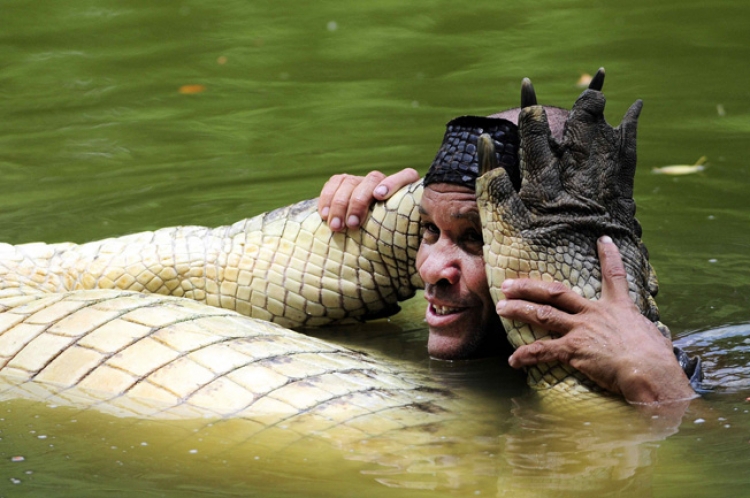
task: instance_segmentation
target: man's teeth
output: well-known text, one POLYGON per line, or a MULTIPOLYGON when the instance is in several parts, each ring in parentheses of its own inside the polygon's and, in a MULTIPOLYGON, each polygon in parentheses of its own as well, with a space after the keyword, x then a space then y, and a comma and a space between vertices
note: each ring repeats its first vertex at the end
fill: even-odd
POLYGON ((445 315, 453 313, 459 311, 459 308, 455 308, 444 306, 433 306, 436 315, 445 315))

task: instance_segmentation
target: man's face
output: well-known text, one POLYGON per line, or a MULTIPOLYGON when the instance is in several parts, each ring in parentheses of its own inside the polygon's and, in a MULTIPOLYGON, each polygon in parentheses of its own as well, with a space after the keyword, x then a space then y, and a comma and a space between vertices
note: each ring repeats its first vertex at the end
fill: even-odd
POLYGON ((417 256, 417 269, 425 284, 425 296, 428 302, 426 320, 429 327, 428 352, 432 357, 442 359, 461 359, 497 354, 504 334, 502 326, 489 292, 483 258, 483 245, 481 225, 474 191, 469 188, 450 184, 430 184, 424 191, 420 209, 422 219, 423 237, 417 256))

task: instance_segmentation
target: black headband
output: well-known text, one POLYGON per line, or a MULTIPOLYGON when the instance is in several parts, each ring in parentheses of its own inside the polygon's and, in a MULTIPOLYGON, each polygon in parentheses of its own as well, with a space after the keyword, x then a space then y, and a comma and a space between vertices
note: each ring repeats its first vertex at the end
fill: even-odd
POLYGON ((473 116, 463 116, 454 119, 449 122, 440 148, 424 179, 424 186, 436 183, 446 183, 464 186, 474 189, 476 180, 480 174, 477 153, 477 141, 479 136, 484 133, 488 133, 494 142, 498 164, 505 168, 509 174, 513 184, 518 188, 520 184, 520 173, 518 163, 518 152, 519 142, 517 126, 508 120, 496 118, 473 116))

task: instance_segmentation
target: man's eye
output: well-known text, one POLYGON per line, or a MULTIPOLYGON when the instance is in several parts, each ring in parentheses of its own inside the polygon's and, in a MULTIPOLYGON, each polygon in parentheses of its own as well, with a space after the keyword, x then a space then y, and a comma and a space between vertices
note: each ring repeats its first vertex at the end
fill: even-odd
POLYGON ((439 230, 437 226, 433 223, 429 222, 422 222, 420 225, 422 238, 433 238, 439 235, 439 230))

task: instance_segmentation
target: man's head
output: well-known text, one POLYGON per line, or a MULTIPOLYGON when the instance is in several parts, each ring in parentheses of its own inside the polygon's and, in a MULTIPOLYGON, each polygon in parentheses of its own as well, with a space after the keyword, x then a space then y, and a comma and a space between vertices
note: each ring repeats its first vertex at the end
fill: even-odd
MULTIPOLYGON (((449 123, 440 149, 424 180, 425 187, 420 207, 423 235, 417 258, 417 269, 425 284, 425 296, 428 302, 426 320, 429 328, 428 351, 433 358, 448 359, 472 358, 499 354, 507 345, 501 323, 490 295, 484 266, 482 232, 474 189, 479 170, 476 148, 478 136, 487 132, 493 139, 499 164, 507 170, 516 187, 520 187, 517 122, 520 109, 512 109, 487 117, 466 116, 454 119, 449 123)), ((567 113, 564 109, 545 107, 554 138, 560 139, 567 113)))

